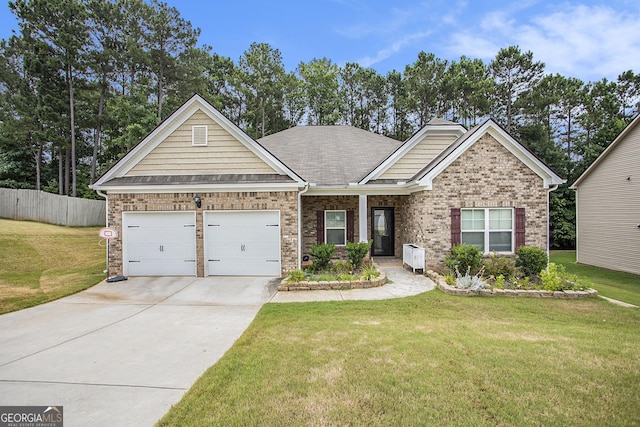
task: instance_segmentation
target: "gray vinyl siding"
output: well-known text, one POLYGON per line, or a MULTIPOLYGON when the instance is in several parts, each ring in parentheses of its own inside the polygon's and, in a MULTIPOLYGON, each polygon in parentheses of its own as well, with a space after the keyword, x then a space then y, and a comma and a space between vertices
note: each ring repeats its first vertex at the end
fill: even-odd
POLYGON ((577 262, 615 270, 640 274, 640 207, 640 126, 636 126, 624 139, 620 139, 617 144, 585 178, 577 187, 577 262))

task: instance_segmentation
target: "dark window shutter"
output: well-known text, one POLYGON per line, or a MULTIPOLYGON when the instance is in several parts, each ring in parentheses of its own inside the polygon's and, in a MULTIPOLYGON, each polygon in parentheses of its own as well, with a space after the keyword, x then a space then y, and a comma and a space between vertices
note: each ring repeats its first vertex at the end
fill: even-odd
POLYGON ((346 214, 346 221, 347 231, 346 229, 347 242, 355 242, 355 218, 354 211, 347 211, 346 214))
POLYGON ((317 244, 324 243, 324 211, 317 211, 317 244))
POLYGON ((461 243, 461 208, 451 208, 451 245, 452 247, 456 245, 461 243))
POLYGON ((526 220, 525 215, 525 208, 515 208, 515 251, 519 247, 525 245, 525 224, 526 220))

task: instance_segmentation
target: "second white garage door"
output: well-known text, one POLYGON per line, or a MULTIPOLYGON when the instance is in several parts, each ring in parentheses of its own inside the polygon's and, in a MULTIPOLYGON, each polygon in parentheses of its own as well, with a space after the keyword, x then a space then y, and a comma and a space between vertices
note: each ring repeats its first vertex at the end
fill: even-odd
POLYGON ((212 211, 204 213, 205 263, 208 275, 245 275, 280 276, 281 272, 280 247, 280 218, 279 211, 212 211))

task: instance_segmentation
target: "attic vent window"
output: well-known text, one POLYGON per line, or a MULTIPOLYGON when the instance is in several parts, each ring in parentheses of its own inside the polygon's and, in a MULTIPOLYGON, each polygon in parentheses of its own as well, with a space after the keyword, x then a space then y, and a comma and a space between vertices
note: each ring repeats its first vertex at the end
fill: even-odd
POLYGON ((206 146, 208 138, 208 127, 205 125, 200 125, 196 126, 192 126, 192 146, 206 146))

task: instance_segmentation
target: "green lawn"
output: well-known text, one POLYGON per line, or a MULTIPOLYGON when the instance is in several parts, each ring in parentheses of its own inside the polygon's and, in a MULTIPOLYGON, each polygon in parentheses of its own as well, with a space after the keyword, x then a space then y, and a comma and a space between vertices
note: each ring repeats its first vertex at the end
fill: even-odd
POLYGON ((94 227, 78 228, 58 226, 33 222, 0 219, 0 314, 40 304, 86 289, 104 279, 105 257, 105 248, 98 235, 99 228, 94 227))
POLYGON ((567 300, 495 297, 456 297, 433 291, 414 297, 373 302, 357 301, 265 305, 249 328, 223 358, 208 370, 177 405, 159 422, 159 426, 268 426, 329 425, 379 426, 400 425, 531 426, 602 425, 629 426, 640 425, 640 310, 620 307, 598 298, 567 300))
POLYGON ((550 261, 555 263, 564 265, 568 273, 575 274, 580 278, 590 282, 590 286, 598 291, 601 295, 635 305, 640 307, 640 276, 576 263, 576 255, 575 251, 551 251, 550 261))

